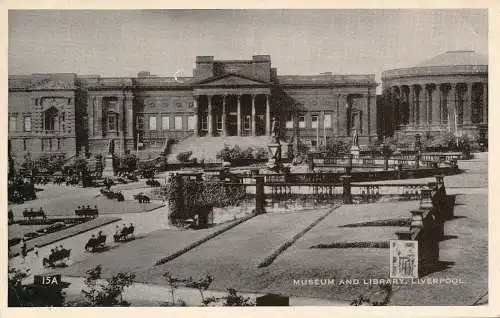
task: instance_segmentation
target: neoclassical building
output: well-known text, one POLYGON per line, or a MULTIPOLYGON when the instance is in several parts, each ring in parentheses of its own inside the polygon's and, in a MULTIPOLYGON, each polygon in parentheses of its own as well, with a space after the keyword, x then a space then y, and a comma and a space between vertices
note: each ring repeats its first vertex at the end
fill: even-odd
POLYGON ((463 135, 476 136, 481 134, 487 138, 488 118, 488 58, 473 51, 448 51, 410 68, 387 70, 382 73, 382 86, 383 90, 380 107, 379 119, 381 123, 381 129, 387 134, 399 133, 412 135, 419 133, 432 136, 446 132, 450 132, 456 135, 463 135))
POLYGON ((18 157, 29 151, 34 156, 43 153, 63 152, 70 156, 80 153, 105 153, 109 140, 114 139, 116 151, 131 150, 160 150, 168 138, 180 140, 189 136, 212 137, 236 136, 249 137, 270 135, 274 118, 283 137, 289 140, 296 138, 312 145, 334 137, 350 138, 354 130, 358 132, 360 143, 368 143, 377 137, 376 83, 374 74, 364 75, 333 75, 327 72, 316 75, 278 75, 277 69, 272 67, 270 55, 255 55, 249 60, 217 60, 212 56, 197 56, 192 77, 159 77, 144 71, 133 78, 115 78, 69 74, 34 74, 25 76, 9 75, 9 138, 13 151, 18 157))

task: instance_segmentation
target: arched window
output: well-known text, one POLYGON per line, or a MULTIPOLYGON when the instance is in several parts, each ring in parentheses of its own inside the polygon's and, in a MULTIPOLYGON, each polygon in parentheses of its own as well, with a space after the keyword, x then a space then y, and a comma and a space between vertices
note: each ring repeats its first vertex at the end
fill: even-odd
POLYGON ((53 131, 57 129, 59 127, 56 127, 58 114, 58 110, 54 107, 50 107, 50 108, 44 111, 44 129, 47 131, 53 131))

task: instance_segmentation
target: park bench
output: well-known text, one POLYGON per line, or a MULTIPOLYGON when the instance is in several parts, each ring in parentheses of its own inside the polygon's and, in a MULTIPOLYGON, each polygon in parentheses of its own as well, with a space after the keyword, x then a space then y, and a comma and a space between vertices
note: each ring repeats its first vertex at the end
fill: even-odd
POLYGON ((98 249, 100 249, 104 248, 106 240, 106 235, 101 235, 96 238, 90 238, 86 244, 85 246, 85 250, 90 252, 94 252, 98 249))
POLYGON ((153 187, 160 187, 161 185, 159 181, 154 179, 149 179, 146 181, 146 185, 153 187))
POLYGON ((71 249, 63 249, 63 250, 53 253, 47 258, 43 258, 43 262, 42 262, 44 267, 64 267, 67 265, 66 263, 69 258, 71 253, 71 249))
POLYGON ((81 208, 79 209, 75 209, 75 214, 76 216, 91 217, 97 217, 98 215, 98 209, 94 208, 95 209, 89 208, 81 208))
POLYGON ((100 190, 101 194, 103 194, 106 198, 111 199, 117 199, 119 202, 124 201, 124 197, 122 193, 120 192, 115 192, 104 188, 100 190))
POLYGON ((133 196, 133 197, 136 201, 137 199, 139 203, 150 203, 150 198, 142 193, 140 193, 133 196))
POLYGON ((26 219, 31 220, 39 217, 45 220, 46 218, 46 216, 44 212, 42 211, 23 211, 23 217, 26 219))
POLYGON ((114 237, 115 242, 124 241, 128 240, 129 238, 132 239, 134 238, 134 234, 133 236, 134 231, 134 227, 132 226, 128 227, 126 227, 122 229, 122 231, 118 234, 114 234, 113 239, 114 237))

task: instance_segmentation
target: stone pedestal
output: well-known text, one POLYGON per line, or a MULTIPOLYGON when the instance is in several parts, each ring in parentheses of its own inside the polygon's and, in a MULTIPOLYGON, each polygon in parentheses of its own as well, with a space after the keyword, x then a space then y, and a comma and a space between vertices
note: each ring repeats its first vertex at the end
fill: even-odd
POLYGON ((115 174, 113 166, 113 156, 110 154, 109 154, 105 157, 104 162, 104 169, 102 175, 104 177, 113 177, 115 174))
POLYGON ((352 147, 351 145, 350 151, 351 155, 356 159, 358 159, 360 154, 360 150, 359 146, 355 145, 353 145, 352 147))

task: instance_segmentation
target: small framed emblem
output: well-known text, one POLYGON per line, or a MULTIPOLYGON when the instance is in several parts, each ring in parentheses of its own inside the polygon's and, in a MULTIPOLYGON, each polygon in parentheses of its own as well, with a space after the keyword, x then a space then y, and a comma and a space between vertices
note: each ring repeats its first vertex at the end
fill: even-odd
POLYGON ((418 241, 408 240, 390 240, 390 278, 418 278, 418 241))

